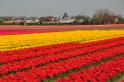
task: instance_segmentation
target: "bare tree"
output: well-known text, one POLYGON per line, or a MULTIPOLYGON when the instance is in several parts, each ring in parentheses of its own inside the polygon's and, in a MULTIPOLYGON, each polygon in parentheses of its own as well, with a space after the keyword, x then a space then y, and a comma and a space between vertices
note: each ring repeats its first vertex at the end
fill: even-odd
POLYGON ((93 22, 97 24, 104 24, 115 23, 115 20, 116 16, 114 12, 109 10, 110 9, 101 9, 97 10, 93 16, 93 22))

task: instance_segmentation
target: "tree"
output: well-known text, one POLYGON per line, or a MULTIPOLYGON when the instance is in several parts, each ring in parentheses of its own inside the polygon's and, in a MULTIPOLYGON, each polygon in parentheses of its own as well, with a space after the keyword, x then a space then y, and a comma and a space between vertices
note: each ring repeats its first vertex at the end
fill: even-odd
POLYGON ((96 24, 104 24, 115 23, 115 18, 116 16, 114 12, 107 9, 98 9, 100 10, 96 10, 95 14, 93 16, 93 22, 96 24))
POLYGON ((124 17, 123 19, 122 15, 118 15, 118 18, 117 23, 124 23, 124 17))
POLYGON ((65 12, 62 17, 62 19, 65 19, 69 17, 68 13, 66 12, 65 12))
POLYGON ((75 15, 77 16, 73 16, 70 18, 75 19, 74 23, 77 24, 90 24, 90 20, 89 22, 90 18, 89 16, 81 15, 75 15))

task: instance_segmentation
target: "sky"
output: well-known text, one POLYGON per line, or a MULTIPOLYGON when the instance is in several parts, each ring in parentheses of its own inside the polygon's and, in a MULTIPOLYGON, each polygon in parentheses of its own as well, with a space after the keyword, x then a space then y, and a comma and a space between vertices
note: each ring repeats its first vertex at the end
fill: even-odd
POLYGON ((122 14, 124 17, 124 0, 0 0, 0 16, 45 16, 49 15, 58 16, 62 16, 64 12, 66 12, 70 15, 74 15, 81 14, 92 16, 95 11, 95 10, 99 9, 103 9, 105 8, 109 9, 113 11, 117 14, 122 14))

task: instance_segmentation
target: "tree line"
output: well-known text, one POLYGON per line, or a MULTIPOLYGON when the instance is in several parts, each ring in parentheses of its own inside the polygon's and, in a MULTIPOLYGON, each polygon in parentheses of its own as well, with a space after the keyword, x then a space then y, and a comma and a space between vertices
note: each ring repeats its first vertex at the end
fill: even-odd
MULTIPOLYGON (((34 20, 37 18, 32 18, 34 19, 30 18, 33 20, 26 20, 28 21, 22 20, 20 23, 20 21, 18 22, 17 20, 17 23, 12 23, 13 24, 17 24, 26 25, 24 24, 29 25, 63 25, 67 24, 76 25, 91 25, 95 24, 93 25, 102 24, 120 24, 124 23, 124 19, 122 15, 118 14, 114 14, 116 13, 108 9, 99 9, 97 10, 96 10, 94 14, 91 16, 80 14, 81 15, 72 16, 68 16, 70 15, 66 12, 64 13, 62 17, 57 17, 51 16, 41 17, 37 20, 34 20)), ((4 24, 2 22, 4 21, 0 21, 0 24, 4 24)), ((21 17, 24 19, 25 19, 25 17, 21 17)), ((9 22, 11 23, 11 21, 9 22)))
POLYGON ((114 13, 115 12, 108 10, 110 9, 99 9, 97 10, 96 10, 92 17, 84 15, 80 15, 70 17, 72 18, 75 18, 76 20, 72 23, 77 24, 120 24, 124 23, 124 19, 123 16, 118 14, 118 15, 114 13))

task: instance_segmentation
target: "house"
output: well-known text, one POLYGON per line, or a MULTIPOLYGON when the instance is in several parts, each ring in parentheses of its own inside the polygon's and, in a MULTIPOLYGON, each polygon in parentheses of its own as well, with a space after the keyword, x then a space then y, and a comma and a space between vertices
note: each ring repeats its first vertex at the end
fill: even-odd
POLYGON ((34 24, 38 23, 39 25, 40 22, 39 17, 26 17, 25 19, 25 23, 28 24, 34 24))
POLYGON ((4 25, 5 24, 13 24, 13 21, 10 20, 14 17, 12 16, 4 16, 2 17, 1 18, 1 19, 4 25))
POLYGON ((14 17, 10 20, 13 21, 13 24, 24 24, 25 20, 25 17, 14 17))
POLYGON ((39 21, 40 19, 40 23, 44 24, 55 23, 59 23, 59 18, 52 16, 48 16, 44 17, 40 17, 39 21))

